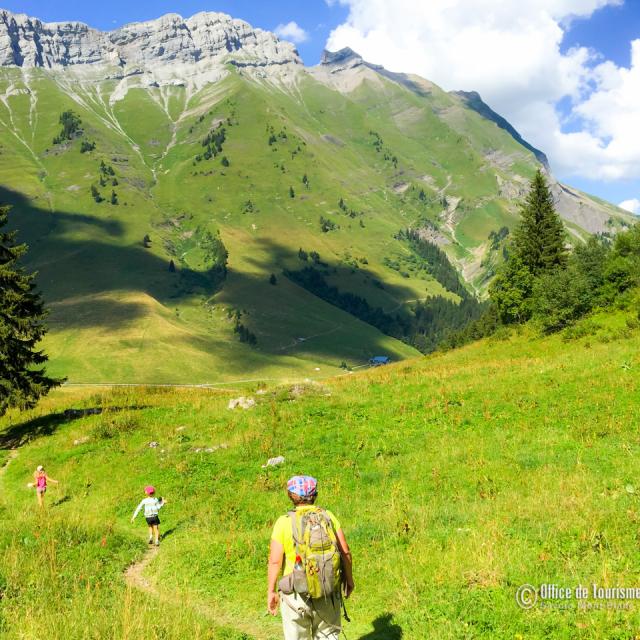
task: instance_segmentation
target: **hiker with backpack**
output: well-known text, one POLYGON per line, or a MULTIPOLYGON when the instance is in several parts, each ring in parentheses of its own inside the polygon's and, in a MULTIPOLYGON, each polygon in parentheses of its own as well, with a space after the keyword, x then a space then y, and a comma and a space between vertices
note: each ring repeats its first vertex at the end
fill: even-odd
POLYGON ((144 490, 147 497, 142 500, 137 507, 131 519, 132 524, 139 513, 144 507, 144 514, 149 530, 149 535, 148 544, 151 545, 155 542, 155 546, 159 546, 159 527, 160 523, 159 514, 160 509, 168 503, 162 497, 158 498, 154 497, 155 489, 153 486, 146 486, 144 490))
POLYGON ((269 613, 275 616, 280 605, 285 640, 338 640, 341 630, 341 604, 344 608, 343 597, 348 598, 354 589, 351 554, 340 523, 331 512, 315 505, 317 497, 317 480, 309 476, 294 476, 287 483, 288 495, 294 508, 276 521, 271 538, 268 571, 268 589, 267 604, 269 613))

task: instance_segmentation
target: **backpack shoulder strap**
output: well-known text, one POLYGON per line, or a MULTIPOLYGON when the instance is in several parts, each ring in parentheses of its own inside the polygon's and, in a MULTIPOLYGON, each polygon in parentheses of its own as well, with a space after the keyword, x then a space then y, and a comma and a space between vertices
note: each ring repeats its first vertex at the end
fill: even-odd
POLYGON ((296 516, 296 511, 295 509, 288 511, 287 516, 291 519, 292 535, 296 553, 296 555, 300 555, 299 552, 299 541, 297 525, 296 516))
POLYGON ((334 526, 333 521, 329 515, 326 509, 319 507, 318 506, 317 510, 319 514, 328 525, 337 537, 337 533, 334 526))

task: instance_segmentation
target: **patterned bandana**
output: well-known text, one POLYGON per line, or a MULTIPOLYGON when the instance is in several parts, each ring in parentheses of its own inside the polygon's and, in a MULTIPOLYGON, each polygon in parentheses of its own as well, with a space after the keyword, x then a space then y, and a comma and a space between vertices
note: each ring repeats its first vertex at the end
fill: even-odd
POLYGON ((301 497, 310 497, 317 494, 317 480, 310 476, 294 476, 288 480, 287 485, 288 491, 301 497))

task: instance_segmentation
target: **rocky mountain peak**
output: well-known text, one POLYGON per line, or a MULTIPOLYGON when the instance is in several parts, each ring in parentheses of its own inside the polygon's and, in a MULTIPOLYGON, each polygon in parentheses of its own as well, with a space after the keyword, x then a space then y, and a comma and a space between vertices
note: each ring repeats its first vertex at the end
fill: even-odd
POLYGON ((320 65, 326 67, 332 67, 336 70, 342 70, 356 67, 365 64, 363 58, 356 52, 348 47, 346 47, 336 52, 331 52, 325 49, 322 54, 320 65))
POLYGON ((102 32, 79 22, 65 22, 45 23, 25 15, 0 10, 0 66, 39 67, 54 69, 82 65, 114 65, 138 68, 144 70, 153 67, 209 61, 222 64, 230 62, 241 66, 268 67, 272 65, 302 65, 297 51, 291 43, 279 40, 274 34, 258 29, 241 20, 234 19, 224 13, 202 12, 186 19, 177 14, 168 14, 154 20, 129 24, 109 32, 102 32))

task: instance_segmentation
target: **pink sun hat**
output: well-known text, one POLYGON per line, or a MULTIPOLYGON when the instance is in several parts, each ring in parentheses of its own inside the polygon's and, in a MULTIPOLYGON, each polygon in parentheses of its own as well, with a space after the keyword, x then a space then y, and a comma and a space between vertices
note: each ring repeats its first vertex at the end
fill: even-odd
POLYGON ((144 490, 147 495, 151 495, 155 493, 155 489, 153 486, 149 485, 147 486, 146 486, 144 490))

